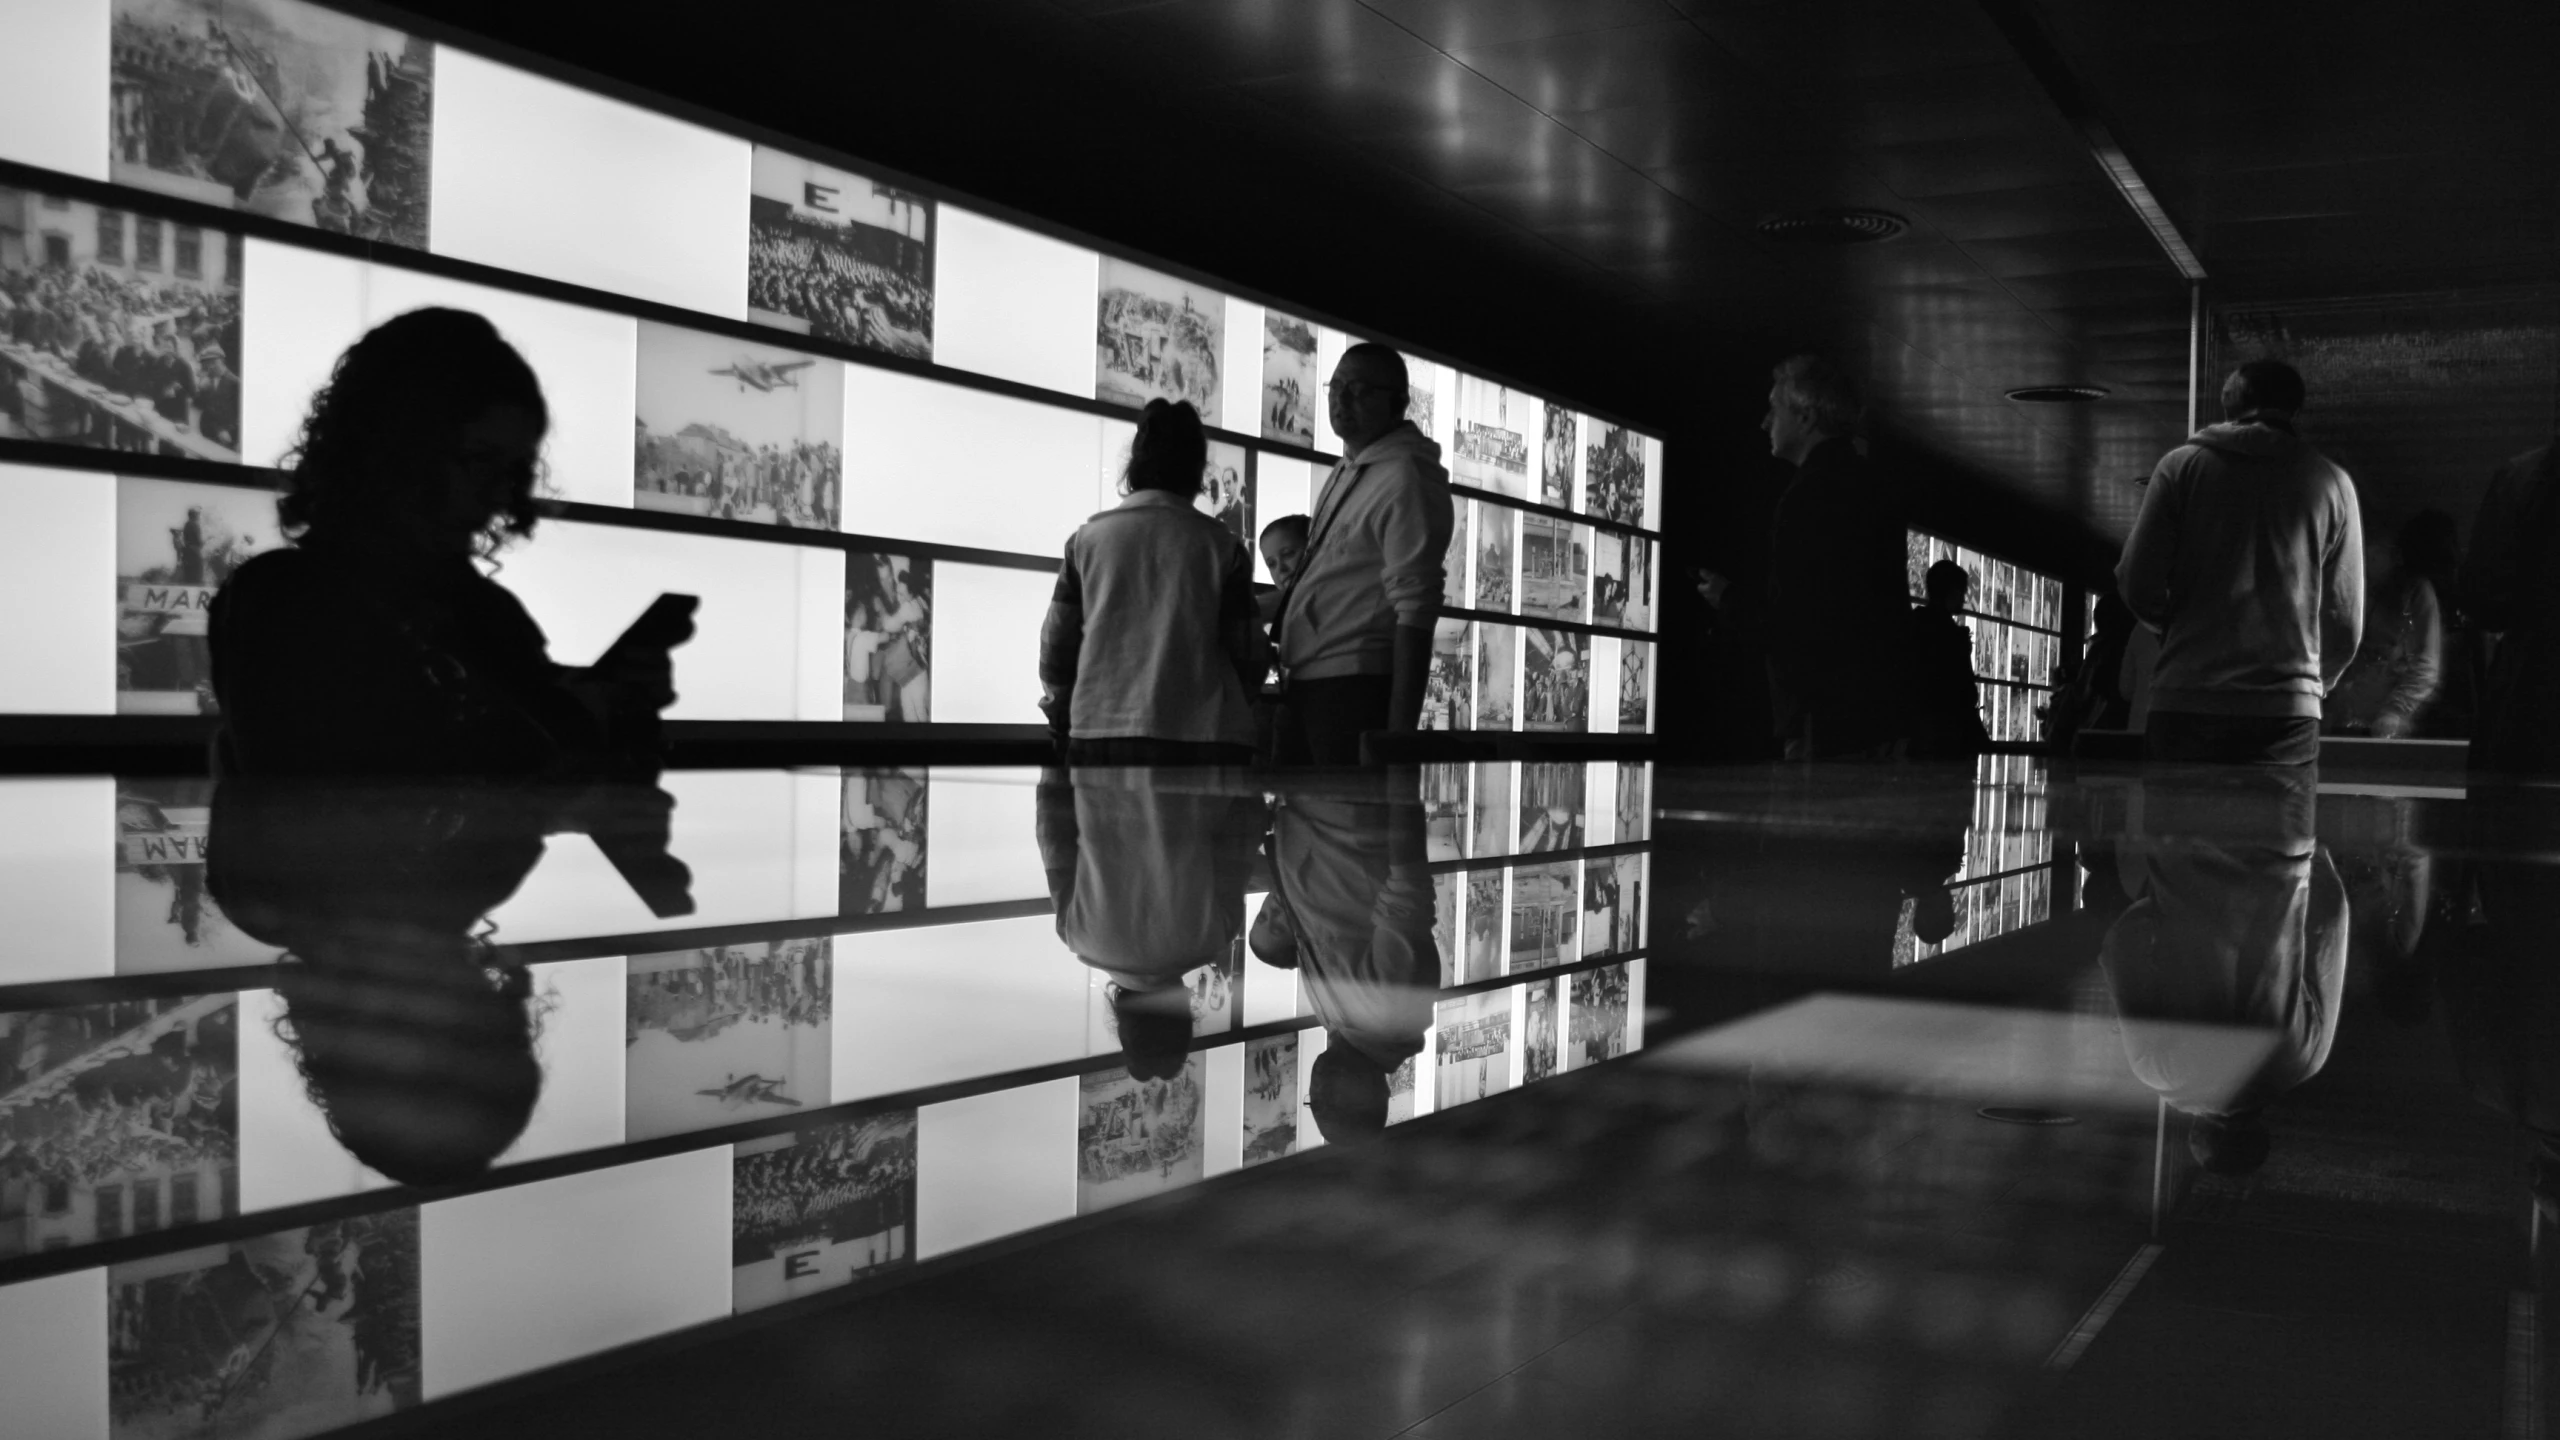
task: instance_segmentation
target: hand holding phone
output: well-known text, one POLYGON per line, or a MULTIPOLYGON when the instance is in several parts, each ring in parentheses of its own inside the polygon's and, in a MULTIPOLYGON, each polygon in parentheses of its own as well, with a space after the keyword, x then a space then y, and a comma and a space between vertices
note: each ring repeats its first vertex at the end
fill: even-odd
POLYGON ((599 658, 594 669, 607 672, 646 660, 655 660, 690 640, 695 632, 693 617, 700 603, 697 596, 668 591, 658 596, 650 605, 599 658))

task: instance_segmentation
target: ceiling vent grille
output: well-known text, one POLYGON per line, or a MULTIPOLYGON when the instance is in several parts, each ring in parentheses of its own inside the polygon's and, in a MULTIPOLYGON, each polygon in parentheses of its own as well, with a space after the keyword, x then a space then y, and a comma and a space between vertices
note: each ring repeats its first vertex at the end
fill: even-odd
POLYGON ((1887 211, 1868 209, 1825 209, 1777 215, 1762 222, 1757 228, 1766 238, 1790 244, 1805 245, 1841 245, 1870 243, 1892 239, 1908 231, 1910 223, 1905 217, 1887 211))

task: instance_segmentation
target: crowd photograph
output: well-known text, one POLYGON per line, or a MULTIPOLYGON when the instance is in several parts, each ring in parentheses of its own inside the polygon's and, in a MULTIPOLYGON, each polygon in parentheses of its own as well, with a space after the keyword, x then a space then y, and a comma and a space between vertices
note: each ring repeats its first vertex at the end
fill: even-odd
POLYGON ((121 183, 415 250, 428 247, 435 45, 422 38, 296 0, 114 0, 112 27, 112 177, 121 183))
POLYGON ((1617 1057, 1626 1052, 1630 1006, 1628 967, 1620 963, 1579 972, 1571 977, 1567 1069, 1577 1069, 1617 1057))
POLYGON ((1085 1214, 1199 1181, 1204 1173, 1203 1061, 1196 1052, 1169 1078, 1138 1080, 1118 1067, 1081 1076, 1077 1144, 1077 1213, 1085 1214))
POLYGON ((1097 321, 1096 398, 1138 409, 1154 399, 1189 403, 1200 416, 1214 420, 1221 412, 1225 300, 1218 292, 1105 255, 1101 261, 1097 321))
POLYGON ((1513 990, 1502 989, 1442 1001, 1437 1008, 1435 1108, 1445 1109, 1509 1089, 1513 990))
POLYGON ((759 144, 747 206, 747 319, 916 361, 933 359, 934 204, 920 195, 759 144))
POLYGON ((1454 420, 1450 469, 1452 482, 1521 500, 1530 496, 1529 439, 1542 415, 1543 405, 1523 393, 1475 376, 1461 376, 1458 381, 1458 405, 1454 420))
POLYGON ((926 558, 856 552, 847 555, 843 718, 849 721, 923 723, 931 719, 931 678, 932 562, 926 558))
POLYGON ((1578 413, 1564 407, 1549 405, 1544 408, 1539 503, 1560 509, 1571 508, 1573 494, 1579 427, 1578 413))
POLYGON ((643 320, 639 326, 635 396, 634 503, 640 508, 804 529, 838 530, 842 515, 844 371, 840 362, 643 320))
POLYGON ((1506 907, 1506 871, 1499 868, 1468 871, 1465 876, 1465 948, 1460 983, 1472 983, 1497 977, 1503 973, 1503 925, 1506 907))
POLYGON ((918 911, 925 908, 928 868, 928 790, 926 770, 918 769, 848 769, 844 772, 840 818, 839 914, 860 915, 918 911))
POLYGON ((1558 1018, 1558 980, 1542 980, 1525 987, 1522 1028, 1523 1084, 1534 1083, 1549 1078, 1558 1072, 1560 1057, 1558 1018))
POLYGON ((239 237, 134 212, 0 186, 0 436, 236 462, 240 457, 242 309, 239 237))
POLYGON ((632 1139, 671 1135, 828 1104, 833 1009, 831 937, 757 942, 632 957, 627 962, 625 1082, 626 1132, 632 1139))
POLYGON ((1265 310, 1261 434, 1268 439, 1312 448, 1316 437, 1315 417, 1323 389, 1317 371, 1317 343, 1313 325, 1275 310, 1265 310))
POLYGON ((1521 728, 1528 731, 1579 732, 1586 730, 1592 678, 1587 661, 1588 637, 1572 632, 1532 629, 1523 632, 1521 728))
POLYGON ((1646 497, 1646 470, 1643 438, 1630 428, 1594 420, 1585 427, 1585 513, 1627 525, 1643 525, 1646 497))
POLYGON ((732 1169, 732 1257, 734 1301, 741 1312, 785 1299, 810 1288, 839 1285, 866 1274, 913 1263, 917 1172, 916 1111, 902 1109, 740 1143, 732 1169))

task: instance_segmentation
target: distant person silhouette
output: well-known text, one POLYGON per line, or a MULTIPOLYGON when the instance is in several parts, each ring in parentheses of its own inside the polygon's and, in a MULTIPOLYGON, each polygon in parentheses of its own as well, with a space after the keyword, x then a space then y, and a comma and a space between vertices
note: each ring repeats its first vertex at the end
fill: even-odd
POLYGON ((1069 765, 1242 765, 1250 762, 1255 738, 1250 702, 1268 666, 1268 648, 1256 610, 1250 558, 1239 540, 1218 521, 1198 511, 1207 444, 1199 415, 1188 403, 1154 400, 1142 412, 1124 473, 1125 501, 1091 518, 1070 537, 1040 639, 1041 704, 1069 765))
POLYGON ((2471 549, 2461 575, 2461 598, 2474 626, 2497 637, 2483 691, 2469 763, 2475 774, 2544 777, 2560 775, 2560 444, 2549 444, 2508 460, 2493 476, 2477 516, 2471 549))
POLYGON ((2366 626, 2356 657, 2327 699, 2322 727, 2325 733, 2396 739, 2416 732, 2442 692, 2445 669, 2445 616, 2437 586, 2420 567, 2419 552, 2441 512, 2427 512, 2406 523, 2390 548, 2368 541, 2366 553, 2366 626))
POLYGON ((1772 454, 1797 470, 1778 502, 1772 526, 1768 635, 1774 730, 1788 759, 1871 758, 1888 754, 1901 720, 1894 695, 1908 598, 1906 584, 1907 537, 1896 500, 1855 444, 1863 406, 1848 377, 1818 357, 1799 354, 1775 366, 1763 423, 1772 454))
POLYGON ((659 711, 674 699, 667 647, 690 635, 690 625, 648 647, 617 645, 599 667, 569 668, 550 659, 543 633, 519 601, 475 564, 534 531, 546 405, 534 372, 480 315, 424 308, 385 322, 348 349, 315 399, 287 465, 278 520, 294 545, 256 556, 236 570, 211 605, 213 684, 225 721, 218 757, 230 771, 257 774, 522 774, 653 764, 659 711))
POLYGON ((1974 639, 1961 617, 1972 578, 1959 563, 1941 559, 1926 573, 1926 603, 1908 610, 1902 644, 1904 712, 1902 726, 1911 759, 1969 759, 1988 751, 1990 740, 1980 712, 1980 695, 1974 669, 1974 639))
POLYGON ((2346 472, 2296 436, 2293 421, 2307 399, 2301 375, 2280 361, 2258 360, 2237 366, 2222 386, 2226 422, 2206 427, 2163 458, 2155 469, 2115 572, 2121 597, 2138 618, 2161 634, 2161 647, 2153 673, 2145 749, 2152 760, 2303 765, 2317 760, 2322 702, 2356 655, 2364 623, 2363 537, 2356 490, 2346 472))

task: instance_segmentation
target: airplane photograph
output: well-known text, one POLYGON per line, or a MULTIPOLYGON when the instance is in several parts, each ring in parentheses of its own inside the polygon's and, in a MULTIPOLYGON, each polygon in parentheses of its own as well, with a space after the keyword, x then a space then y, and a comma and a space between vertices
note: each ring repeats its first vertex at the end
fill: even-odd
POLYGON ((732 376, 739 382, 741 393, 750 386, 761 392, 770 393, 778 389, 799 389, 795 372, 813 365, 814 359, 801 359, 787 362, 767 363, 750 356, 741 355, 728 366, 711 369, 708 374, 732 376))

